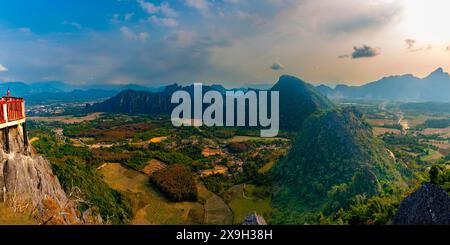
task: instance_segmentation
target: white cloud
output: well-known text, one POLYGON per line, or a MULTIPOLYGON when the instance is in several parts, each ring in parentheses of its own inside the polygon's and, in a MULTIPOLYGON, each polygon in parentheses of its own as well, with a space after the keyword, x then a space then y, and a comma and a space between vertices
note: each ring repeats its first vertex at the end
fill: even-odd
POLYGON ((174 17, 175 17, 179 14, 172 8, 171 8, 169 4, 165 2, 164 2, 160 5, 160 9, 161 13, 165 15, 165 16, 174 17))
POLYGON ((155 4, 148 2, 147 2, 143 0, 137 0, 137 1, 140 5, 142 9, 146 11, 149 14, 154 14, 160 11, 160 7, 155 5, 155 4))
POLYGON ((143 42, 148 40, 149 36, 150 36, 149 33, 145 32, 136 33, 132 30, 129 28, 124 26, 120 28, 120 31, 125 38, 129 40, 138 40, 143 42))
POLYGON ((188 6, 196 9, 202 12, 207 12, 209 9, 209 5, 208 0, 186 0, 185 3, 188 6))
POLYGON ((150 15, 155 15, 153 14, 161 13, 165 16, 172 17, 176 17, 178 14, 174 9, 170 7, 169 3, 165 2, 162 2, 159 6, 149 2, 147 2, 144 0, 137 0, 142 9, 150 15))
POLYGON ((0 65, 0 72, 4 72, 8 71, 8 68, 7 68, 1 64, 0 65))
POLYGON ((155 16, 151 16, 149 19, 151 22, 152 23, 156 25, 168 26, 173 27, 178 25, 178 23, 175 19, 171 18, 159 17, 155 16))
POLYGON ((138 35, 138 39, 141 41, 147 41, 150 35, 146 32, 140 32, 138 35))

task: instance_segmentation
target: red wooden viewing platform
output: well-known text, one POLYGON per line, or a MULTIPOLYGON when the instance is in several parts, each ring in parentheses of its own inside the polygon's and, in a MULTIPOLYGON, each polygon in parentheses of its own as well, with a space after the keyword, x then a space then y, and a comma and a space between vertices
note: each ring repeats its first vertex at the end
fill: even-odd
POLYGON ((21 122, 20 121, 25 121, 25 106, 24 104, 25 102, 23 98, 19 98, 6 96, 0 99, 0 106, 1 104, 0 112, 0 128, 7 127, 14 125, 21 122))

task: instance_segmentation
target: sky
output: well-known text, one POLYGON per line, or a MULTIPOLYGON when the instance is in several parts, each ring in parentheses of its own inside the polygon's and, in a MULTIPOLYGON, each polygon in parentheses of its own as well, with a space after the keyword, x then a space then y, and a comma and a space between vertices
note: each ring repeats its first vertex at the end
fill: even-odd
POLYGON ((56 80, 78 85, 111 83, 116 84, 134 83, 149 86, 158 86, 173 83, 185 84, 194 82, 219 83, 229 87, 240 85, 275 83, 281 74, 291 74, 309 82, 334 85, 340 83, 354 85, 367 83, 390 75, 413 74, 422 78, 440 66, 450 72, 450 30, 446 27, 450 21, 450 1, 444 0, 223 0, 69 0, 65 1, 43 0, 0 0, 0 81, 18 81, 31 82, 56 80))

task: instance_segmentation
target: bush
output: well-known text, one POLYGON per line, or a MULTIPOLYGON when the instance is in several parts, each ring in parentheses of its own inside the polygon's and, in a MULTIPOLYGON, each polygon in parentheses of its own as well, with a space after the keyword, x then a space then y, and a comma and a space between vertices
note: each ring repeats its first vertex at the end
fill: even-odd
POLYGON ((197 201, 197 189, 195 181, 193 175, 188 168, 182 165, 176 164, 170 166, 153 174, 150 180, 163 192, 164 192, 171 201, 179 202, 180 201, 197 201))

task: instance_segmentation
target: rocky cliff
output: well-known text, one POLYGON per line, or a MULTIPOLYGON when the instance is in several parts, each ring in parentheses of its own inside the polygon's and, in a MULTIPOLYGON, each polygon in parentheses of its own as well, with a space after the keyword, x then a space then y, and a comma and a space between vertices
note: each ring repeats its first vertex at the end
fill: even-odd
POLYGON ((42 157, 34 153, 32 149, 28 144, 22 125, 18 125, 0 130, 0 202, 2 202, 16 212, 30 214, 39 224, 72 224, 82 222, 74 203, 68 196, 61 187, 57 178, 52 172, 49 162, 42 157))

